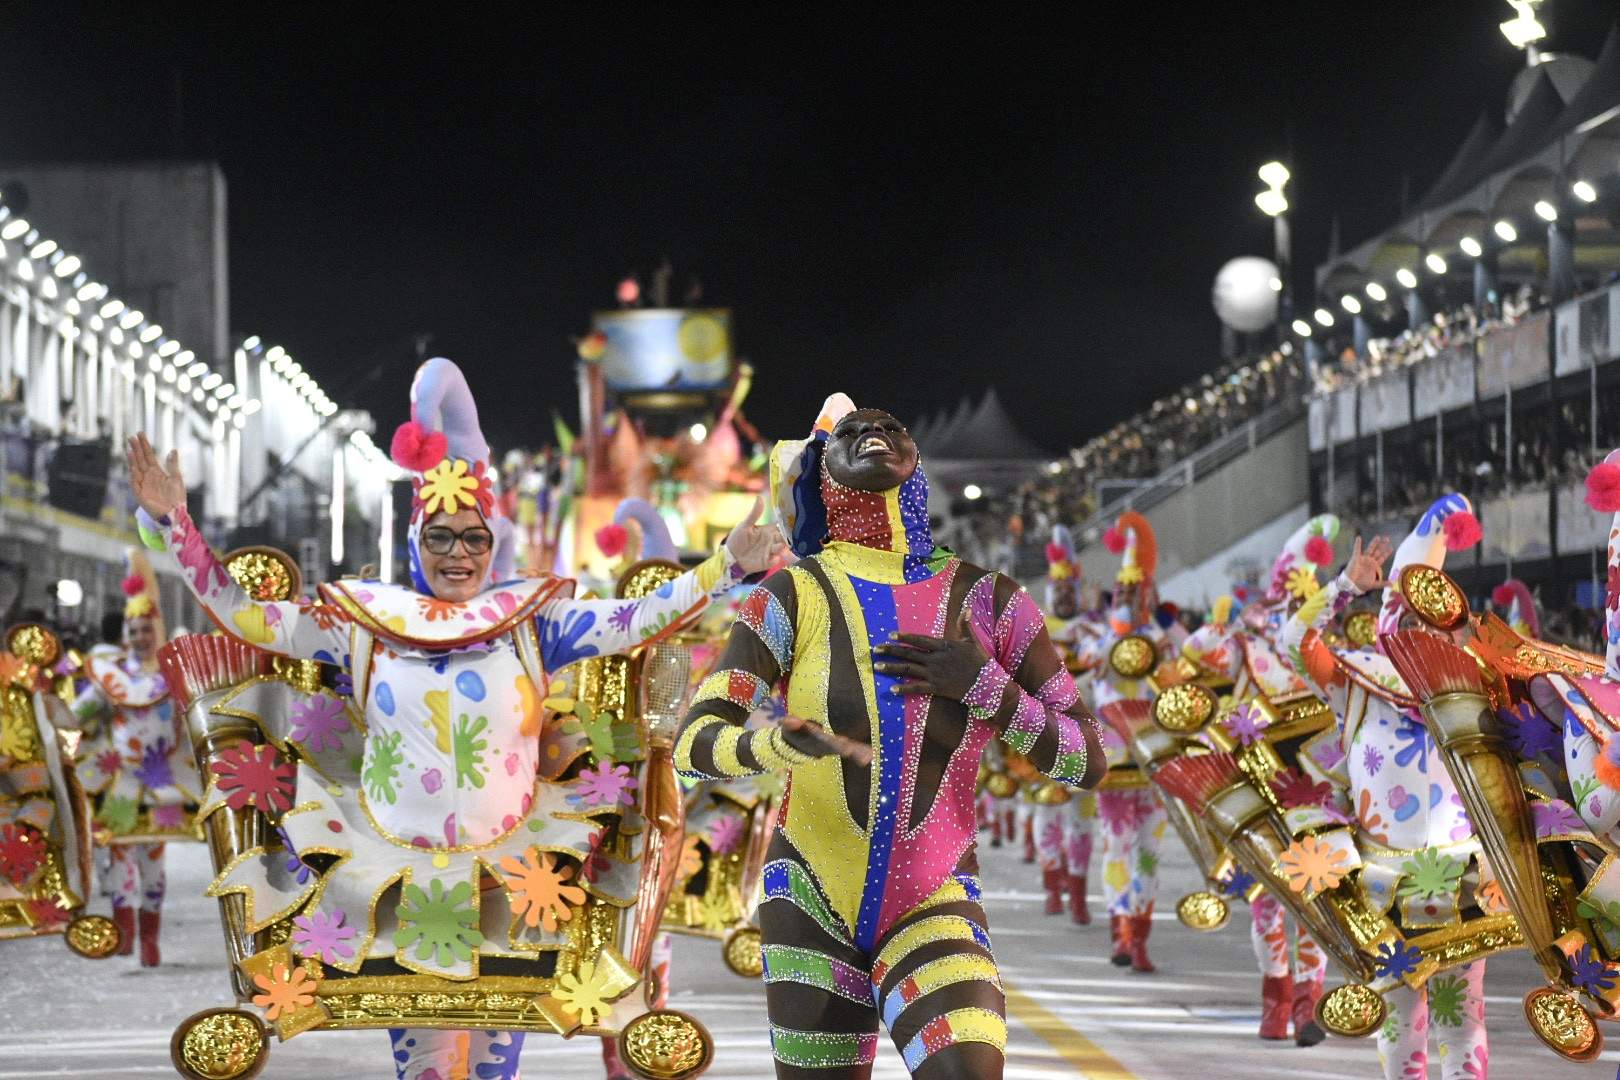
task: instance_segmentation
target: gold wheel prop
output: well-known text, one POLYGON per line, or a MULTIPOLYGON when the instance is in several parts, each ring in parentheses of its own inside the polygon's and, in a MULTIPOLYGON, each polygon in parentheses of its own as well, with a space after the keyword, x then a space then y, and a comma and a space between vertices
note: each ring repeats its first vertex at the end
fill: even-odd
POLYGON ((701 1023, 686 1014, 672 1011, 652 1011, 632 1020, 618 1035, 618 1047, 621 1058, 641 1080, 688 1080, 704 1073, 713 1061, 713 1040, 701 1023))
POLYGON ((1183 897, 1177 904, 1176 913, 1181 923, 1191 929, 1199 931, 1215 931, 1225 926, 1230 916, 1229 906, 1223 898, 1209 891, 1198 891, 1183 897))
POLYGON ((302 588, 301 574, 297 564, 290 556, 276 548, 265 546, 252 546, 237 549, 227 554, 222 561, 233 580, 258 601, 287 601, 299 595, 302 588))
POLYGON ((6 635, 6 649, 26 662, 44 668, 54 663, 60 652, 60 643, 54 634, 44 627, 37 624, 28 623, 13 627, 6 635))
POLYGON ((1470 613, 1466 597, 1459 586, 1442 571, 1426 565, 1415 564, 1404 568, 1399 579, 1400 591, 1408 607, 1420 619, 1437 630, 1450 631, 1466 623, 1470 613))
POLYGON ((1017 793, 1018 789, 1018 781, 1006 773, 994 772, 989 775, 984 787, 994 798, 1007 798, 1017 793))
POLYGON ((1387 1007, 1382 997, 1366 985, 1351 983, 1336 988, 1320 999, 1316 1009, 1316 1021, 1331 1034, 1353 1038, 1365 1037, 1378 1029, 1386 1017, 1387 1007))
POLYGON ((1164 690, 1154 701, 1153 719, 1160 728, 1173 734, 1190 735, 1200 730, 1214 716, 1218 703, 1215 694, 1207 688, 1195 683, 1180 683, 1164 690))
POLYGON ((1588 1062, 1596 1059, 1603 1050, 1603 1037, 1592 1017, 1573 995, 1543 986, 1529 992, 1523 999, 1524 1012, 1533 1033, 1553 1052, 1566 1059, 1578 1062, 1588 1062))
POLYGON ((760 930, 752 926, 741 926, 733 929, 726 934, 722 947, 722 957, 728 969, 738 976, 746 978, 760 978, 764 971, 760 930))
POLYGON ((1154 670, 1158 660, 1156 648, 1150 640, 1140 635, 1133 634, 1121 638, 1110 650, 1109 661, 1112 668, 1121 678, 1136 679, 1145 677, 1154 670))
POLYGON ((121 935, 115 923, 102 915, 85 915, 72 920, 65 929, 65 941, 69 948, 79 956, 91 959, 101 959, 113 954, 120 945, 121 935))
POLYGON ((1376 617, 1373 612, 1364 610, 1352 613, 1345 620, 1344 626, 1346 639, 1354 648, 1371 648, 1376 642, 1376 617))
POLYGON ((212 1009, 194 1015, 181 1023, 172 1036, 170 1046, 171 1060, 179 1074, 189 1080, 247 1080, 258 1075, 263 1068, 269 1051, 266 1029, 256 1016, 240 1009, 212 1009))
POLYGON ((1055 781, 1046 781, 1034 793, 1033 802, 1038 805, 1051 806, 1066 805, 1073 796, 1065 785, 1055 781))

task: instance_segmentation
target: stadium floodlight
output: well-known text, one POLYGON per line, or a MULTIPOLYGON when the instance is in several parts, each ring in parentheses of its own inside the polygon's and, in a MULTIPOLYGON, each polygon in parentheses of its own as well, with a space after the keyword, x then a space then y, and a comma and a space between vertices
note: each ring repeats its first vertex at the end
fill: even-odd
POLYGON ((1473 258, 1478 258, 1482 256, 1483 252, 1483 248, 1480 242, 1475 238, 1471 236, 1465 236, 1459 242, 1459 246, 1464 253, 1473 258))
POLYGON ((1273 292, 1281 292, 1283 289, 1283 284, 1279 276, 1274 276, 1270 278, 1269 284, 1273 292))
POLYGON ((1256 193, 1255 202, 1258 208, 1268 216, 1275 217, 1287 211, 1289 205, 1286 197, 1279 188, 1268 188, 1256 193))
POLYGON ((1341 297, 1341 306, 1348 312, 1353 315, 1358 314, 1362 311, 1362 306, 1358 298, 1353 294, 1348 293, 1341 297))
POLYGON ((1504 219, 1496 222, 1493 228, 1497 236, 1505 243, 1514 243, 1518 238, 1517 228, 1509 221, 1504 219))
POLYGON ((210 372, 202 379, 201 388, 205 391, 211 391, 223 382, 223 376, 217 372, 210 372))
POLYGON ((1446 261, 1438 252, 1430 252, 1425 258, 1425 264, 1432 272, 1438 275, 1442 275, 1446 273, 1448 268, 1446 261))
POLYGON ((1388 295, 1386 290, 1382 285, 1377 282, 1369 282, 1365 289, 1367 295, 1372 301, 1381 303, 1386 300, 1388 295))
POLYGON ((228 399, 237 391, 233 383, 225 382, 214 390, 215 395, 222 400, 228 399))
POLYGON ((144 343, 150 343, 162 336, 163 328, 160 324, 151 324, 142 329, 138 339, 144 343))
POLYGON ((1572 185, 1572 193, 1583 202, 1589 204, 1596 202, 1598 193, 1594 186, 1589 182, 1583 179, 1575 181, 1572 185))
POLYGON ((6 223, 0 230, 0 239, 9 240, 15 240, 29 232, 31 227, 28 221, 23 218, 16 218, 6 223))
POLYGON ((186 372, 188 376, 194 379, 199 379, 205 376, 210 370, 208 364, 202 361, 196 361, 189 366, 186 372))
POLYGON ((1534 212, 1544 220, 1550 223, 1556 221, 1558 217, 1558 212, 1555 206, 1547 200, 1538 200, 1534 205, 1534 212))
POLYGON ((976 484, 969 483, 963 487, 963 494, 964 498, 970 501, 975 501, 982 497, 983 493, 982 489, 976 484))
POLYGON ((125 305, 122 301, 115 298, 106 302, 99 310, 99 315, 106 320, 114 317, 124 310, 125 305))
POLYGON ((1309 337, 1312 333, 1312 328, 1310 324, 1302 319, 1295 319, 1292 324, 1292 328, 1296 334, 1302 337, 1309 337))
POLYGON ((1499 23, 1499 28, 1514 48, 1524 49, 1547 36, 1547 30, 1536 16, 1536 7, 1543 0, 1507 0, 1516 13, 1515 18, 1499 23))
POLYGON ((39 259, 47 257, 59 248, 55 240, 46 239, 41 241, 30 248, 29 253, 30 258, 39 259))
POLYGON ((285 350, 282 346, 276 345, 267 350, 265 354, 265 358, 273 363, 283 358, 286 354, 285 350))
POLYGON ((75 294, 78 299, 85 302, 90 302, 105 294, 106 286, 96 282, 89 282, 80 287, 75 294))
POLYGON ((1409 268, 1401 267, 1396 272, 1397 281, 1405 288, 1410 289, 1415 289, 1419 283, 1416 276, 1409 268))
POLYGON ((1318 307, 1314 313, 1314 317, 1318 324, 1325 328, 1333 327, 1335 320, 1333 314, 1325 308, 1318 307))
POLYGON ((1281 188, 1287 184, 1291 178, 1291 173, 1285 165, 1278 161, 1270 161, 1261 166, 1258 171, 1258 178, 1272 188, 1281 188))
POLYGON ((259 347, 261 343, 261 339, 257 334, 249 337, 242 342, 241 347, 244 351, 251 352, 259 347))
POLYGON ((76 255, 68 255, 60 260, 56 265, 54 271, 57 277, 66 279, 71 276, 81 268, 82 264, 81 260, 76 255))
POLYGON ((246 402, 242 409, 243 415, 251 415, 259 411, 262 406, 262 402, 257 399, 253 399, 246 402))
POLYGON ((164 341, 157 351, 159 355, 165 357, 175 356, 180 350, 180 345, 178 341, 171 339, 164 341))
POLYGON ((131 330, 136 326, 145 321, 144 313, 137 309, 133 309, 125 312, 119 319, 119 325, 122 330, 131 330))

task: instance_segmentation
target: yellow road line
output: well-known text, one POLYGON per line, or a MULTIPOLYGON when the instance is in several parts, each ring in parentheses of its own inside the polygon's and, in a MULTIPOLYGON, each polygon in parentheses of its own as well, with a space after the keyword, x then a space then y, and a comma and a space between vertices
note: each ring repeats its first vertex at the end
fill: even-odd
POLYGON ((1063 1060, 1077 1069, 1089 1080, 1139 1080, 1136 1076, 1105 1051, 1021 990, 1004 982, 1003 989, 1009 1014, 1049 1043, 1063 1060))

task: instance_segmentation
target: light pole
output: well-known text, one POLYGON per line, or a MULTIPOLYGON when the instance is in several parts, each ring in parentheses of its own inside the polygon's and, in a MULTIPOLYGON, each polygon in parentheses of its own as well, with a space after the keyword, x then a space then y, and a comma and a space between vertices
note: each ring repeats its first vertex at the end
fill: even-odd
POLYGON ((1293 320, 1291 273, 1291 246, 1288 214, 1289 202, 1284 190, 1291 178, 1290 170, 1280 161, 1269 161, 1258 169, 1258 177, 1267 186, 1255 195, 1256 206, 1274 221, 1274 261, 1278 269, 1278 280, 1274 285, 1280 292, 1278 318, 1279 338, 1286 339, 1293 320))

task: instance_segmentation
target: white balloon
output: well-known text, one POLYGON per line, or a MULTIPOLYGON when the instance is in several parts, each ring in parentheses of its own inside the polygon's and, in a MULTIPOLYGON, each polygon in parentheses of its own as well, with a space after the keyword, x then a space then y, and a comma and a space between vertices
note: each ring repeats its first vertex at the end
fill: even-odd
POLYGON ((1252 255, 1231 259, 1217 273, 1213 288, 1213 303, 1216 314, 1225 325, 1238 332, 1251 333, 1264 329, 1276 321, 1280 294, 1276 286, 1279 270, 1270 260, 1252 255))

